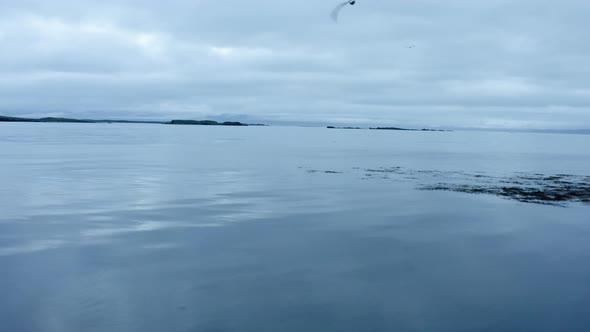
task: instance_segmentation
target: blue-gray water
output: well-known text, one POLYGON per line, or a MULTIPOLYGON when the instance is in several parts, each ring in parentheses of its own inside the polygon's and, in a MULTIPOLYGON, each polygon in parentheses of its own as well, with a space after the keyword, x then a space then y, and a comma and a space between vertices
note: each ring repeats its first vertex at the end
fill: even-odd
POLYGON ((276 127, 226 127, 104 124, 0 124, 0 322, 2 331, 212 331, 590 331, 590 206, 572 201, 564 207, 525 203, 493 196, 416 189, 436 178, 480 174, 498 179, 516 174, 553 174, 590 175, 590 136, 576 135, 457 132, 406 132, 276 127), (390 167, 406 169, 411 175, 374 177, 364 170, 390 167))

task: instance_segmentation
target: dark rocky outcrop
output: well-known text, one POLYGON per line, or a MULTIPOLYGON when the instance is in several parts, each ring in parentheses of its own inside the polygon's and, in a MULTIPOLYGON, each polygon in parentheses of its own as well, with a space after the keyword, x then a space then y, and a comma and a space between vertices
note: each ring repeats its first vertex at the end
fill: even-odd
POLYGON ((373 127, 369 129, 376 130, 397 130, 406 131, 417 130, 415 129, 410 129, 394 127, 373 127))
POLYGON ((351 126, 345 127, 339 127, 331 126, 327 126, 328 129, 363 129, 359 127, 349 127, 351 126))
POLYGON ((247 124, 245 124, 238 122, 223 122, 221 123, 216 121, 210 120, 173 120, 168 123, 174 125, 199 125, 220 126, 247 126, 247 124))

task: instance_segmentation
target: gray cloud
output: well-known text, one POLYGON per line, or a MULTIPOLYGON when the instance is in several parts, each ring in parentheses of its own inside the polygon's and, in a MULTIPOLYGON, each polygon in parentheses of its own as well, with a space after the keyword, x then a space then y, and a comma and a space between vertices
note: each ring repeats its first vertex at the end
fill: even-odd
POLYGON ((280 121, 439 126, 554 128, 581 128, 590 123, 590 44, 584 40, 590 3, 582 0, 551 1, 539 0, 493 0, 482 2, 462 0, 359 0, 356 5, 342 12, 337 25, 329 19, 329 12, 339 1, 202 0, 140 1, 45 0, 0 1, 0 113, 11 115, 50 115, 129 118, 188 118, 243 117, 280 121))

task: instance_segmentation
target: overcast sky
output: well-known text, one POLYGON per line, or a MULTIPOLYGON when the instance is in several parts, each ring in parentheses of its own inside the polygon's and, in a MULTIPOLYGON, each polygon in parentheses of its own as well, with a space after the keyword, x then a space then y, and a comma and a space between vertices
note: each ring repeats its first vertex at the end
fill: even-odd
POLYGON ((337 25, 328 16, 340 0, 166 0, 0 0, 0 114, 18 116, 64 116, 102 118, 170 119, 174 118, 325 122, 339 124, 381 124, 428 127, 447 126, 529 128, 590 128, 590 44, 588 40, 590 4, 589 0, 357 0, 357 5, 344 7, 337 25))

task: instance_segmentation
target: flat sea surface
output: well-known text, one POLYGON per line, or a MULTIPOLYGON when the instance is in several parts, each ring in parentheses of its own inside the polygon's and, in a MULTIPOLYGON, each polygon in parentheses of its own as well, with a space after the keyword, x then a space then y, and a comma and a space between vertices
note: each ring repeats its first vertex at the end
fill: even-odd
POLYGON ((590 204, 569 200, 553 206, 482 193, 478 194, 424 188, 441 183, 493 186, 555 176, 587 181, 590 174, 590 136, 520 133, 383 131, 285 127, 220 127, 124 124, 69 124, 0 123, 0 330, 9 332, 170 331, 196 332, 261 331, 590 331, 590 204))

